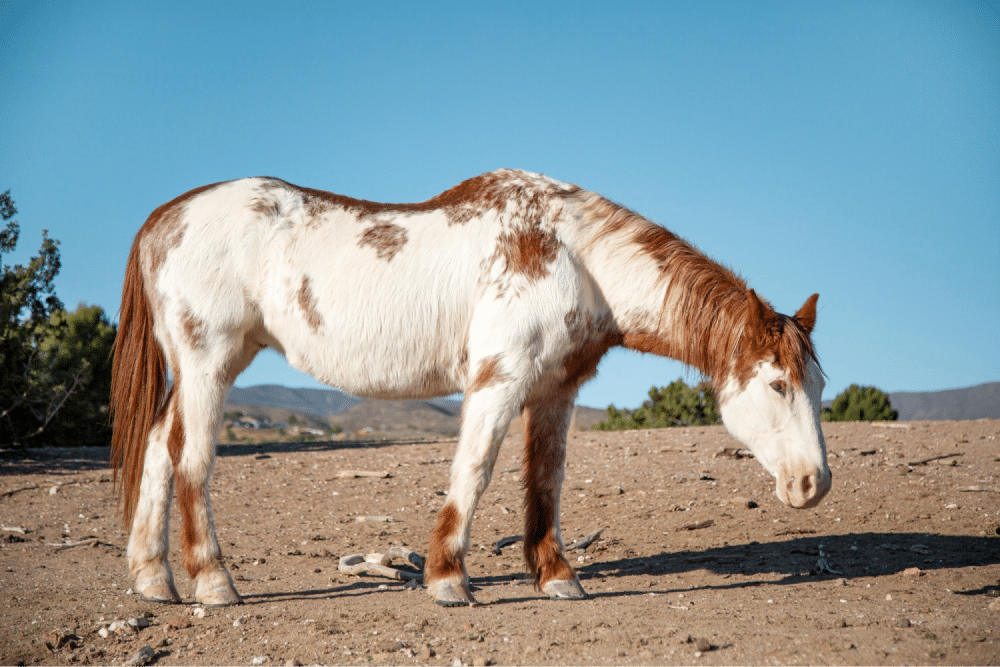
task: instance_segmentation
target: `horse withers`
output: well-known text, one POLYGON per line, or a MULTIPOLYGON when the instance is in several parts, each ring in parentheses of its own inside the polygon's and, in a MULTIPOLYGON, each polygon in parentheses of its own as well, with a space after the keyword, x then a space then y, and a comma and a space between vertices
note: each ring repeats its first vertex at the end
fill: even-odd
POLYGON ((524 429, 525 559, 541 590, 556 600, 586 597, 565 555, 558 514, 570 416, 579 385, 594 375, 601 357, 614 345, 671 357, 697 368, 712 379, 725 425, 775 477, 778 498, 791 507, 814 507, 831 487, 819 414, 823 377, 809 336, 815 322, 817 294, 810 297, 793 317, 778 314, 737 276, 667 230, 594 193, 535 174, 504 170, 477 176, 423 203, 380 204, 296 186, 274 178, 253 178, 201 186, 156 209, 137 234, 127 264, 114 358, 112 461, 130 535, 126 554, 137 593, 150 600, 180 601, 168 559, 169 505, 175 492, 181 512, 183 561, 200 604, 223 605, 242 601, 221 559, 212 517, 208 487, 223 402, 235 379, 262 348, 275 348, 295 367, 355 395, 380 398, 423 398, 464 392, 461 431, 451 470, 450 489, 430 539, 424 577, 429 594, 441 605, 473 604, 465 563, 473 511, 489 482, 500 444, 514 415, 521 414, 524 429))

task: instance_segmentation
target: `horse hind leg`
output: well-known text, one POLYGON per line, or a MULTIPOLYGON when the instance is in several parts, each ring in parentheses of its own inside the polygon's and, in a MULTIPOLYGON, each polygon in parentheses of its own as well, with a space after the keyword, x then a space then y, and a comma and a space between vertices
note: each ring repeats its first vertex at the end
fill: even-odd
POLYGON ((545 403, 526 405, 522 413, 525 447, 523 478, 525 490, 525 513, 524 554, 529 571, 533 573, 538 587, 552 599, 567 600, 585 599, 586 595, 574 571, 565 558, 559 519, 559 501, 564 475, 566 452, 566 441, 574 394, 570 393, 545 403))
POLYGON ((168 560, 169 550, 169 508, 173 490, 173 472, 167 445, 167 434, 171 427, 170 411, 168 409, 151 431, 144 460, 143 473, 127 548, 128 563, 134 582, 134 589, 144 600, 168 603, 177 603, 181 601, 168 560))
POLYGON ((168 440, 168 447, 173 465, 177 499, 181 517, 181 538, 184 567, 196 585, 195 599, 203 605, 220 606, 243 603, 224 564, 214 526, 208 485, 215 458, 215 440, 225 396, 234 379, 249 363, 260 347, 246 339, 239 345, 219 346, 213 355, 189 352, 180 354, 180 368, 175 374, 175 398, 168 440))

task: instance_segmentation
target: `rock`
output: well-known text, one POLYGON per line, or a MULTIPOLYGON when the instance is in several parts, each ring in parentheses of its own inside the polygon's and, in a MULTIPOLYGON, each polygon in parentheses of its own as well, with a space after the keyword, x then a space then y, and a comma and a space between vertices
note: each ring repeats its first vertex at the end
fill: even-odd
POLYGON ((247 617, 245 616, 241 616, 239 617, 233 621, 233 627, 238 627, 245 624, 247 621, 247 617))
POLYGON ((417 654, 417 659, 422 661, 426 661, 437 655, 434 649, 428 645, 424 645, 417 654))
POLYGON ((139 629, 147 628, 151 625, 150 621, 144 616, 137 617, 131 618, 127 620, 128 625, 134 628, 139 629))
POLYGON ((53 486, 48 490, 49 495, 53 495, 57 494, 59 490, 59 486, 53 486))
POLYGON ((285 667, 299 667, 303 664, 296 659, 289 659, 284 662, 285 667))
POLYGON ((847 586, 848 584, 846 578, 839 578, 835 581, 835 585, 840 586, 847 586))
POLYGON ((125 664, 129 666, 140 666, 147 665, 155 656, 154 650, 148 645, 143 645, 125 664))
POLYGON ((113 621, 108 627, 109 631, 119 635, 135 633, 135 630, 124 621, 113 621))
POLYGON ((910 567, 903 570, 902 574, 903 576, 916 577, 923 576, 924 572, 919 569, 920 568, 914 567, 910 567))
POLYGON ((472 662, 473 667, 487 667, 491 664, 491 660, 487 658, 483 657, 475 657, 472 662))
POLYGON ((698 651, 703 652, 707 652, 712 649, 712 645, 707 639, 703 638, 698 638, 693 641, 698 651))
POLYGON ((993 611, 1000 612, 1000 597, 992 601, 988 606, 989 611, 993 611))
POLYGON ((251 664, 256 666, 265 664, 271 659, 267 656, 258 656, 253 658, 251 664))
POLYGON ((110 631, 106 628, 103 627, 98 630, 98 635, 105 639, 109 637, 110 633, 110 631))
POLYGON ((185 629, 191 627, 191 622, 188 618, 180 616, 175 616, 169 619, 165 627, 169 629, 185 629))
POLYGON ((192 615, 196 618, 205 618, 205 612, 204 608, 200 607, 195 607, 192 611, 192 615))
POLYGON ((892 627, 899 628, 907 628, 911 627, 911 622, 907 619, 895 619, 892 623, 892 627))

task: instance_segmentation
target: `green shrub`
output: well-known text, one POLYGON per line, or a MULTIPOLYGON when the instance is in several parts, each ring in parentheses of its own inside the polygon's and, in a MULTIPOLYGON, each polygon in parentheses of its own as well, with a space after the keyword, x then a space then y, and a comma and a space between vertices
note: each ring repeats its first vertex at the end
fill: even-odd
POLYGON ((642 406, 633 411, 619 410, 612 405, 608 407, 608 419, 591 426, 591 430, 618 430, 656 428, 676 426, 703 425, 721 423, 717 405, 709 383, 702 382, 692 388, 687 386, 682 380, 678 379, 666 387, 658 389, 654 387, 649 390, 650 399, 644 402, 642 406))
POLYGON ((840 394, 834 399, 831 408, 823 410, 821 416, 823 421, 839 422, 848 421, 893 421, 897 419, 899 413, 892 409, 888 395, 874 387, 852 384, 849 388, 840 394))

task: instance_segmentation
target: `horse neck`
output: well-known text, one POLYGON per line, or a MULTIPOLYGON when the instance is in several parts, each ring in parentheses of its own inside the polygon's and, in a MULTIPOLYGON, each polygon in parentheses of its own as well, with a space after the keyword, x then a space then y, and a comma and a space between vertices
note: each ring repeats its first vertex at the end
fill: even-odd
POLYGON ((584 264, 597 284, 621 334, 621 342, 627 348, 673 358, 694 367, 721 383, 729 371, 747 312, 747 291, 744 281, 727 268, 713 261, 684 240, 633 212, 592 193, 578 197, 577 214, 580 254, 584 264))

